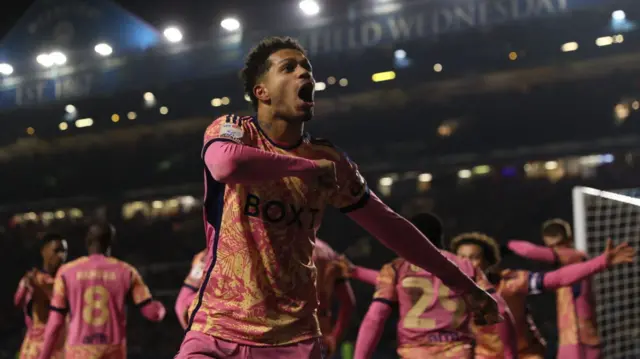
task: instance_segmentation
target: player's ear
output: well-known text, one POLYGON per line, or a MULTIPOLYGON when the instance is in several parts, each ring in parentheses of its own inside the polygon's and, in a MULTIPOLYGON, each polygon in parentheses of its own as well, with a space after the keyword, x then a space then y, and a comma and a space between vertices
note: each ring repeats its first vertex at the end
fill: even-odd
POLYGON ((264 102, 268 102, 270 99, 269 91, 263 83, 259 83, 254 86, 253 91, 255 96, 259 101, 264 102))

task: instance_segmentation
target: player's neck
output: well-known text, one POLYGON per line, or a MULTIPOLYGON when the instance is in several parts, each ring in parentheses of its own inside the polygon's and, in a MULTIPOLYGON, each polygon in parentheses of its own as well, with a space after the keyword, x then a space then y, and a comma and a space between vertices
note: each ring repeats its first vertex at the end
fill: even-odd
POLYGON ((279 144, 286 145, 294 145, 299 142, 304 130, 304 122, 300 121, 290 121, 276 116, 266 111, 258 112, 257 119, 261 129, 271 140, 279 144))
POLYGON ((45 262, 44 261, 42 268, 43 271, 52 275, 57 271, 57 268, 55 266, 55 265, 45 262))

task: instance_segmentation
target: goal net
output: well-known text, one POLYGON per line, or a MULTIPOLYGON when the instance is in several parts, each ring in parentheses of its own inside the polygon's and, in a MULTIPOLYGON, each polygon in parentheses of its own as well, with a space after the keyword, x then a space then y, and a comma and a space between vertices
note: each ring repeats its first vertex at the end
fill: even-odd
MULTIPOLYGON (((636 260, 634 263, 620 266, 595 275, 593 279, 593 292, 595 300, 598 329, 603 342, 603 358, 607 359, 640 358, 640 261, 636 260)), ((635 249, 640 249, 640 188, 623 190, 606 191, 585 187, 575 187, 573 191, 574 236, 576 248, 585 252, 591 257, 599 255, 605 247, 607 238, 611 238, 616 245, 627 240, 635 249)))

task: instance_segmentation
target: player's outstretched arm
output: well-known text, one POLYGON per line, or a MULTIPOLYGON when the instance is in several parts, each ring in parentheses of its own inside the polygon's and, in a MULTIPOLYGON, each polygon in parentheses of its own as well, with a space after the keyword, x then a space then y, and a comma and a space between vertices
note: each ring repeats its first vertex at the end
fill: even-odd
POLYGON ((379 272, 375 270, 355 265, 353 265, 350 272, 350 277, 352 278, 368 284, 375 285, 379 272))
POLYGON ((333 330, 329 335, 324 338, 329 348, 329 358, 334 353, 337 345, 341 340, 348 326, 356 305, 356 299, 352 289, 348 281, 343 281, 337 284, 335 290, 335 294, 339 303, 339 310, 336 322, 334 325, 333 330))
POLYGON ((367 359, 371 358, 380 339, 384 329, 384 324, 392 312, 392 308, 388 304, 378 301, 374 301, 371 305, 360 326, 357 338, 355 349, 354 359, 367 359))
POLYGON ((444 256, 424 235, 407 220, 385 205, 372 191, 369 200, 363 207, 348 213, 348 216, 375 237, 383 244, 403 258, 440 278, 448 287, 460 292, 467 292, 479 289, 471 278, 462 272, 457 265, 444 256))
POLYGON ((542 274, 538 272, 532 275, 534 287, 538 281, 538 287, 533 292, 539 292, 543 290, 554 290, 563 287, 569 286, 599 272, 616 265, 628 263, 632 263, 637 251, 626 242, 614 247, 612 240, 608 238, 605 250, 601 255, 588 261, 569 265, 554 271, 542 274))
POLYGON ((232 183, 247 184, 275 180, 285 177, 299 177, 307 179, 313 178, 319 174, 319 167, 317 163, 311 160, 268 152, 247 146, 231 142, 222 142, 218 141, 211 144, 205 153, 204 160, 209 171, 216 181, 224 183, 232 183))
POLYGON ((55 310, 50 310, 44 335, 44 342, 38 359, 50 359, 54 349, 55 344, 57 341, 64 324, 65 320, 65 315, 55 310))
POLYGON ((548 263, 555 263, 558 261, 563 265, 580 262, 585 258, 584 254, 576 249, 560 247, 554 248, 536 245, 527 241, 519 240, 512 240, 508 242, 508 248, 520 256, 526 258, 537 261, 548 263))

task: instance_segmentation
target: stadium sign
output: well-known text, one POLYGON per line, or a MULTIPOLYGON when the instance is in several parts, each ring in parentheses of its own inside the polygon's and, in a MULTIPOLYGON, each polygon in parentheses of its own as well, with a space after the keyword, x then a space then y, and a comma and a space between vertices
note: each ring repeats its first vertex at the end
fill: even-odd
POLYGON ((96 7, 63 8, 60 2, 80 3, 74 0, 56 0, 57 9, 47 9, 52 0, 42 0, 31 7, 25 16, 3 40, 0 50, 0 60, 11 62, 12 54, 24 54, 28 64, 44 44, 62 42, 70 48, 78 49, 70 59, 68 66, 25 74, 18 70, 12 77, 0 79, 0 111, 50 102, 81 98, 107 96, 122 91, 140 90, 145 91, 156 86, 209 77, 238 70, 242 65, 242 59, 249 47, 262 37, 275 34, 296 36, 305 44, 312 55, 345 51, 376 46, 381 44, 436 37, 441 34, 524 19, 552 15, 595 4, 600 0, 436 0, 400 6, 382 15, 370 14, 343 21, 337 20, 326 25, 302 29, 247 33, 241 41, 233 41, 233 36, 218 39, 218 43, 203 47, 196 47, 173 54, 162 48, 156 48, 145 53, 140 50, 152 47, 161 41, 156 30, 118 6, 102 0, 91 1, 96 7), (100 59, 93 57, 92 49, 98 39, 113 43, 118 57, 100 59), (57 34, 54 38, 45 34, 57 34), (85 61, 78 64, 77 58, 85 61))
MULTIPOLYGON (((558 14, 568 10, 571 0, 492 0, 486 1, 467 0, 463 1, 441 1, 419 6, 408 6, 400 11, 362 19, 356 23, 332 24, 319 28, 300 32, 298 38, 304 43, 311 54, 334 52, 374 46, 384 43, 413 40, 428 37, 436 37, 441 34, 473 28, 492 25, 529 18, 558 14)), ((583 5, 584 1, 572 1, 577 5, 583 5)))

